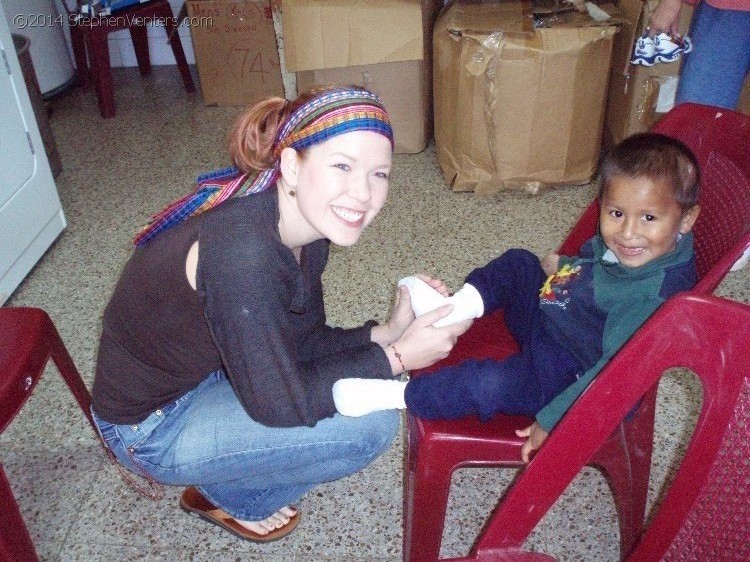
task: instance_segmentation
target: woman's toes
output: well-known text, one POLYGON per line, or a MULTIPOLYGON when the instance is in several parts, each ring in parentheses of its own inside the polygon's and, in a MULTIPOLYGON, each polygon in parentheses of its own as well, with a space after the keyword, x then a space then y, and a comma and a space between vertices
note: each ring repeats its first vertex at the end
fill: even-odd
POLYGON ((243 521, 237 520, 241 525, 259 534, 264 535, 274 530, 281 528, 290 522, 291 518, 295 516, 297 512, 297 510, 288 506, 285 506, 264 520, 256 521, 243 521))
POLYGON ((279 512, 286 516, 287 518, 291 518, 295 516, 297 513, 297 509, 291 506, 285 506, 280 509, 279 512))
POLYGON ((253 532, 259 535, 265 535, 274 529, 268 527, 263 524, 265 520, 263 521, 250 521, 236 520, 239 524, 253 532))

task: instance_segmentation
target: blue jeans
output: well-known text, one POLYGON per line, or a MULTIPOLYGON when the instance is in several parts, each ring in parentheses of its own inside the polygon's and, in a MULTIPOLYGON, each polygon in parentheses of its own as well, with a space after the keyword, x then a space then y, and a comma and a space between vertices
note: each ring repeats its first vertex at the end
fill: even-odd
POLYGON ((726 10, 716 8, 708 4, 704 0, 696 6, 689 35, 695 46, 690 54, 684 55, 676 99, 676 103, 691 102, 733 109, 737 107, 743 83, 750 67, 750 11, 726 10))
POLYGON ((159 482, 172 485, 194 485, 213 503, 237 519, 256 521, 264 519, 282 507, 295 502, 319 483, 336 480, 360 470, 389 448, 398 430, 400 417, 397 411, 383 411, 356 418, 337 415, 320 421, 313 427, 272 428, 261 425, 250 418, 241 405, 223 371, 213 373, 193 390, 151 414, 141 423, 134 425, 114 425, 93 414, 104 442, 124 466, 138 474, 147 474, 159 482))

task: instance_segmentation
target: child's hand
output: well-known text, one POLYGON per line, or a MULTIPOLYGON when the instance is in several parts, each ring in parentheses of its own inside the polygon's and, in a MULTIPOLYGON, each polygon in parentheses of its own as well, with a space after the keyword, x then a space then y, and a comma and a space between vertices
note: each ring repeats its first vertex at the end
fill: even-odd
POLYGON ((555 253, 549 254, 541 260, 541 266, 546 275, 549 276, 557 273, 559 266, 559 260, 560 256, 555 253))
POLYGON ((537 421, 533 423, 533 424, 523 429, 516 430, 516 436, 527 438, 522 447, 521 452, 521 456, 524 463, 529 463, 531 452, 538 450, 547 437, 548 436, 548 432, 541 428, 537 421))

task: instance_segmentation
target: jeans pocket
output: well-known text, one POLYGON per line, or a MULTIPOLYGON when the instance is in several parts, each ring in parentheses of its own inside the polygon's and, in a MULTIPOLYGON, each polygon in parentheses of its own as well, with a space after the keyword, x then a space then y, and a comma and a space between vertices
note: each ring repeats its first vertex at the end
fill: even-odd
POLYGON ((108 422, 98 417, 92 407, 90 410, 99 436, 105 445, 107 449, 114 452, 114 448, 119 438, 116 429, 116 425, 108 422))
POLYGON ((136 454, 144 449, 148 447, 149 440, 166 421, 171 413, 180 405, 178 400, 152 412, 145 420, 137 424, 131 425, 121 425, 116 427, 116 431, 118 435, 131 454, 136 454))

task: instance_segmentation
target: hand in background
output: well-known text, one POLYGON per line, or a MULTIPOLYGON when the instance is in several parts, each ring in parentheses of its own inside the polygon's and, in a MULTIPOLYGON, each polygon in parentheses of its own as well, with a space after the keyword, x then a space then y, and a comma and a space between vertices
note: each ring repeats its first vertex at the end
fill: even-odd
POLYGON ((654 36, 664 32, 673 36, 679 36, 678 25, 682 4, 682 0, 661 0, 655 9, 650 18, 648 27, 650 36, 654 36))
POLYGON ((431 287, 436 290, 445 297, 449 297, 450 295, 448 288, 442 280, 432 277, 424 273, 420 273, 415 276, 420 279, 426 283, 431 287))

